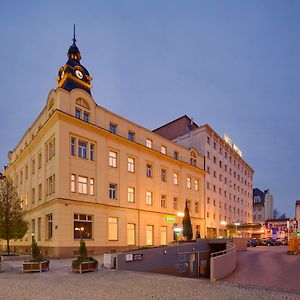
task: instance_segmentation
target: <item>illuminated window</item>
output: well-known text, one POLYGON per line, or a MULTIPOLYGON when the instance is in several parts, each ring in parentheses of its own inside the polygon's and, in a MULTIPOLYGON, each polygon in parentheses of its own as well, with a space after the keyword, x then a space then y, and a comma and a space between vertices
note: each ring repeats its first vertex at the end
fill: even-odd
POLYGON ((153 244, 153 233, 154 229, 153 231, 154 226, 152 225, 147 225, 146 228, 146 245, 148 246, 152 246, 153 244))
POLYGON ((108 237, 109 241, 117 241, 118 239, 118 218, 114 217, 109 217, 108 220, 108 237))
POLYGON ((166 154, 167 152, 167 148, 165 146, 161 146, 161 152, 162 154, 166 154))
POLYGON ((78 193, 83 194, 87 194, 87 183, 88 179, 87 177, 79 176, 78 177, 78 193))
POLYGON ((195 180, 195 190, 198 191, 199 191, 199 181, 197 180, 195 180))
POLYGON ((146 193, 146 204, 148 205, 152 205, 152 200, 153 196, 152 198, 152 192, 148 191, 146 193))
POLYGON ((92 217, 91 215, 81 214, 74 214, 74 239, 92 239, 92 226, 93 224, 92 217))
POLYGON ((173 173, 173 181, 174 185, 178 185, 178 173, 173 173))
POLYGON ((191 177, 187 177, 187 188, 190 189, 191 189, 191 177))
POLYGON ((152 140, 148 139, 146 139, 146 147, 151 148, 152 148, 152 140))
POLYGON ((109 151, 109 166, 114 167, 116 168, 117 166, 117 153, 113 151, 109 151))
POLYGON ((94 179, 92 178, 90 178, 90 195, 93 196, 94 196, 95 192, 94 194, 94 179))
POLYGON ((167 243, 167 227, 165 226, 161 226, 160 231, 160 244, 162 245, 166 245, 167 243))
POLYGON ((128 223, 127 226, 127 244, 130 245, 135 245, 136 225, 131 223, 128 223))
POLYGON ((130 157, 128 157, 128 172, 134 173, 135 171, 135 159, 130 157))
POLYGON ((71 174, 71 192, 76 192, 76 175, 75 174, 71 174))
POLYGON ((131 187, 128 187, 128 202, 130 202, 134 203, 135 201, 135 189, 131 187))

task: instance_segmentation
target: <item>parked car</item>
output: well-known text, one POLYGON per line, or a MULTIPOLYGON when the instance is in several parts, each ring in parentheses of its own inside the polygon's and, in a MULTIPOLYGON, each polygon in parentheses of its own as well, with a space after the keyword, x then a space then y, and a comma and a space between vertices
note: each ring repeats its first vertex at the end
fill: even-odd
POLYGON ((257 239, 253 239, 255 238, 248 240, 247 247, 254 247, 258 246, 258 242, 257 239))
POLYGON ((269 239, 263 239, 262 242, 263 246, 274 246, 277 244, 273 241, 275 240, 269 239))
POLYGON ((288 243, 288 239, 286 238, 282 240, 282 245, 286 245, 287 247, 288 243))
POLYGON ((284 245, 283 244, 282 240, 278 239, 272 239, 275 243, 276 246, 284 245))

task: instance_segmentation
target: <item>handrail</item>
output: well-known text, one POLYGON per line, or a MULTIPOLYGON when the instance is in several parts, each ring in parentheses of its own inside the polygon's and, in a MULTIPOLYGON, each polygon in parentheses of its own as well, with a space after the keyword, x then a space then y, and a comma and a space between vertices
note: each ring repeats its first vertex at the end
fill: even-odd
POLYGON ((224 250, 212 253, 211 253, 210 257, 212 258, 217 256, 226 254, 231 252, 235 250, 236 247, 235 246, 233 243, 228 243, 228 248, 224 250))

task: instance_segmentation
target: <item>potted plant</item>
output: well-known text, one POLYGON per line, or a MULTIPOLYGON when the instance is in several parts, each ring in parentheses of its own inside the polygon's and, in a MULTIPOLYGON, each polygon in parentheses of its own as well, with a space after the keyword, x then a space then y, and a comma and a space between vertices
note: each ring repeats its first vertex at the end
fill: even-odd
POLYGON ((39 247, 38 246, 35 240, 34 235, 32 238, 32 260, 26 261, 23 262, 23 272, 37 272, 48 271, 49 269, 49 260, 47 260, 41 256, 39 247))
POLYGON ((96 260, 92 257, 87 256, 87 251, 85 243, 82 239, 80 241, 79 254, 78 258, 72 261, 72 271, 81 273, 90 271, 94 271, 98 270, 98 261, 96 260))

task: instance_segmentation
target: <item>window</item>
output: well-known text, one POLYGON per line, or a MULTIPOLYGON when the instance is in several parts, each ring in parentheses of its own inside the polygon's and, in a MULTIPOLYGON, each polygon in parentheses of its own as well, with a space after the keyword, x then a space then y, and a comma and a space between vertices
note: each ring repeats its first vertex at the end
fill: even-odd
POLYGON ((32 188, 32 204, 36 203, 35 202, 35 188, 32 188))
POLYGON ((41 217, 39 217, 38 220, 37 236, 38 241, 41 241, 41 217))
POLYGON ((173 200, 173 208, 177 210, 178 208, 178 198, 174 197, 173 200))
POLYGON ((108 237, 109 241, 117 241, 118 239, 118 218, 114 217, 109 217, 108 220, 108 237))
POLYGON ((28 204, 28 193, 25 193, 25 205, 27 208, 28 204))
POLYGON ((75 110, 75 117, 79 119, 81 119, 81 110, 77 108, 75 110))
POLYGON ((89 122, 89 113, 88 112, 84 112, 83 119, 85 122, 89 122))
POLYGON ((23 171, 20 171, 20 184, 24 183, 23 182, 23 171))
POLYGON ((135 188, 129 187, 128 188, 128 202, 130 202, 134 203, 135 201, 135 188))
POLYGON ((32 174, 35 174, 35 159, 33 159, 31 164, 32 168, 32 174))
POLYGON ((26 165, 25 168, 25 179, 28 179, 28 165, 26 165))
POLYGON ((210 138, 211 137, 207 136, 207 144, 210 144, 210 138))
POLYGON ((210 197, 207 197, 207 203, 210 203, 210 197))
POLYGON ((191 201, 190 200, 186 200, 186 204, 188 209, 189 209, 190 212, 191 210, 191 201))
POLYGON ((178 160, 179 158, 179 153, 176 151, 175 150, 173 155, 174 159, 178 160))
POLYGON ((55 138, 52 138, 46 145, 46 159, 47 161, 51 159, 55 156, 55 138))
POLYGON ((87 177, 79 176, 78 177, 78 193, 83 194, 87 194, 87 187, 88 179, 87 177))
POLYGON ((207 173, 210 174, 210 166, 207 166, 207 173))
POLYGON ((173 181, 174 185, 178 185, 178 173, 173 173, 173 181))
POLYGON ((112 123, 110 123, 109 127, 109 131, 114 134, 118 133, 117 132, 117 125, 112 123))
POLYGON ((155 226, 151 225, 147 225, 146 228, 146 245, 148 246, 152 246, 153 244, 153 227, 155 226))
POLYGON ((167 243, 167 227, 165 226, 161 226, 160 231, 160 244, 162 245, 166 245, 167 243))
POLYGON ((54 193, 55 191, 55 175, 53 175, 47 178, 47 196, 48 196, 54 193))
POLYGON ((194 151, 192 151, 191 154, 190 160, 190 164, 194 166, 198 166, 197 165, 196 155, 194 151))
POLYGON ((151 164, 147 164, 146 167, 146 176, 148 177, 152 177, 152 165, 151 164))
POLYGON ((146 139, 146 147, 151 148, 152 148, 152 140, 148 139, 146 139))
POLYGON ((116 168, 117 166, 117 153, 113 151, 109 151, 109 166, 114 167, 116 168))
POLYGON ((93 161, 95 160, 95 145, 91 143, 90 146, 90 160, 93 161))
POLYGON ((153 196, 152 198, 152 192, 148 191, 146 193, 146 204, 148 205, 152 205, 152 200, 153 196))
POLYGON ((190 189, 191 189, 191 177, 187 177, 187 188, 190 189))
POLYGON ((74 156, 76 155, 76 138, 72 137, 71 140, 71 155, 74 156))
POLYGON ((165 146, 161 146, 161 152, 162 154, 166 154, 167 152, 167 148, 165 146))
POLYGON ((94 182, 94 178, 90 178, 90 195, 93 196, 95 195, 94 182))
POLYGON ((195 213, 198 213, 199 211, 198 212, 199 208, 199 202, 195 202, 195 213))
POLYGON ((167 180, 167 170, 165 169, 161 169, 161 181, 162 181, 166 182, 167 180))
POLYGON ((135 140, 135 133, 131 131, 128 131, 128 140, 133 141, 135 140))
POLYGON ((213 144, 214 149, 216 149, 217 148, 216 143, 215 141, 213 144))
POLYGON ((42 165, 42 154, 40 151, 38 154, 38 169, 41 169, 42 165))
POLYGON ((215 156, 213 158, 213 163, 214 161, 215 165, 217 160, 215 156))
POLYGON ((75 174, 71 174, 71 192, 76 192, 76 175, 75 174))
POLYGON ((128 172, 134 173, 135 171, 135 159, 130 157, 128 159, 128 172))
POLYGON ((38 191, 38 200, 42 200, 42 184, 39 184, 38 191))
POLYGON ((211 152, 207 151, 207 158, 210 159, 210 153, 211 152))
POLYGON ((35 219, 32 219, 31 224, 31 228, 33 236, 35 235, 35 219))
POLYGON ((135 245, 135 239, 136 225, 131 223, 128 223, 127 226, 127 244, 130 245, 135 245))
POLYGON ((166 195, 161 195, 161 207, 162 207, 166 208, 166 195))
POLYGON ((78 144, 78 157, 82 158, 87 159, 87 142, 81 141, 79 141, 78 144))
POLYGON ((195 190, 198 191, 199 191, 199 181, 197 180, 195 180, 195 190))
POLYGON ((46 224, 47 232, 46 230, 47 237, 45 237, 49 240, 50 239, 52 239, 53 235, 53 218, 52 214, 48 214, 47 216, 46 214, 46 224))
POLYGON ((92 224, 93 224, 91 215, 79 214, 74 214, 74 239, 92 239, 92 224))
POLYGON ((109 183, 109 198, 112 199, 116 199, 117 197, 117 184, 115 184, 111 183, 110 185, 109 183))

